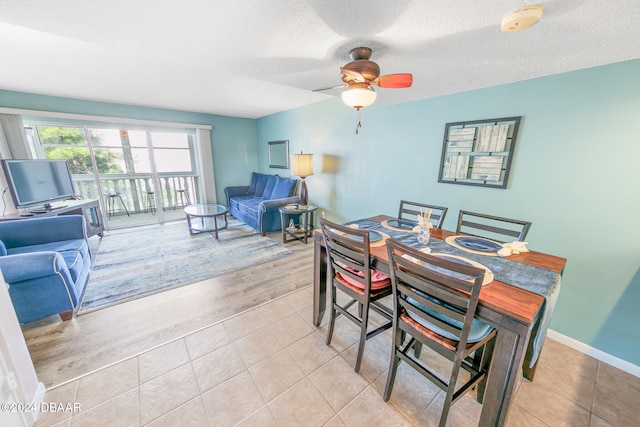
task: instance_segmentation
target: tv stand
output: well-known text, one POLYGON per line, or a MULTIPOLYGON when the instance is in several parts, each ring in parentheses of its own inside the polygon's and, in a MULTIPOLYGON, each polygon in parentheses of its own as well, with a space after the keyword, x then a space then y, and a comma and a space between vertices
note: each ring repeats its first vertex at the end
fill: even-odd
POLYGON ((97 200, 67 200, 64 205, 54 206, 46 203, 43 207, 30 209, 29 211, 32 215, 16 213, 0 217, 0 221, 18 220, 23 219, 44 217, 48 216, 69 215, 82 215, 86 218, 87 232, 87 237, 98 235, 103 236, 104 228, 104 224, 101 211, 97 200))
POLYGON ((28 208, 28 212, 29 212, 33 214, 42 214, 54 211, 58 211, 65 208, 69 207, 69 205, 59 205, 55 206, 47 203, 41 207, 28 208))

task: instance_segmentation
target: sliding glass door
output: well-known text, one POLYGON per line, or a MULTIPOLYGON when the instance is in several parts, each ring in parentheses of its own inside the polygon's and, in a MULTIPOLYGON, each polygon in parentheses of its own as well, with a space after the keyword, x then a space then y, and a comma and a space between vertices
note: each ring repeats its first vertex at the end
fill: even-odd
POLYGON ((118 228, 184 219, 183 206, 200 201, 199 186, 199 176, 196 166, 195 134, 187 131, 175 131, 97 127, 84 127, 26 124, 25 127, 34 157, 67 159, 73 175, 77 193, 84 198, 100 199, 108 228, 118 228))

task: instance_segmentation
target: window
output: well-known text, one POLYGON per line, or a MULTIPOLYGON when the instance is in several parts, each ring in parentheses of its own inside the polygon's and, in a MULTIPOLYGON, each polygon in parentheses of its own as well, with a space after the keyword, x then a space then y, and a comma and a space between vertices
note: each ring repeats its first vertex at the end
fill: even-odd
MULTIPOLYGON (((129 212, 149 212, 149 191, 154 191, 154 204, 166 211, 168 207, 180 214, 175 208, 185 203, 177 199, 177 192, 186 197, 187 201, 196 203, 200 200, 198 171, 196 166, 195 131, 171 130, 130 129, 123 127, 97 127, 30 123, 24 126, 35 158, 66 159, 69 163, 79 195, 86 198, 103 200, 105 194, 118 193, 122 198, 129 212)), ((152 221, 162 221, 162 217, 169 214, 161 214, 152 221)))

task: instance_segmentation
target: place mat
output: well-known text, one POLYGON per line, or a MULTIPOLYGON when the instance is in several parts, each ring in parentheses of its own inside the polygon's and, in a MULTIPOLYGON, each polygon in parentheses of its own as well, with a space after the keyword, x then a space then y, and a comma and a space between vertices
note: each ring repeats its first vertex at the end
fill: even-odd
MULTIPOLYGON (((379 230, 375 230, 367 229, 370 231, 374 231, 379 234, 382 238, 376 241, 370 241, 369 247, 375 247, 386 246, 386 240, 390 238, 391 237, 387 234, 379 230)), ((360 229, 359 225, 357 224, 349 224, 348 227, 351 228, 356 229, 360 229)), ((402 231, 406 232, 405 230, 402 231)))
MULTIPOLYGON (((455 239, 462 237, 468 237, 470 236, 455 235, 445 238, 445 242, 454 247, 469 253, 486 256, 494 257, 499 256, 497 251, 493 252, 481 251, 470 249, 459 244, 455 239)), ((489 239, 482 239, 485 240, 491 240, 489 239)), ((498 244, 500 243, 494 242, 498 244)))
POLYGON ((396 227, 390 224, 389 225, 389 221, 399 221, 396 219, 392 220, 386 220, 381 223, 382 226, 390 230, 401 232, 417 232, 418 228, 417 224, 413 221, 408 221, 416 224, 415 227, 408 228, 404 228, 396 227))

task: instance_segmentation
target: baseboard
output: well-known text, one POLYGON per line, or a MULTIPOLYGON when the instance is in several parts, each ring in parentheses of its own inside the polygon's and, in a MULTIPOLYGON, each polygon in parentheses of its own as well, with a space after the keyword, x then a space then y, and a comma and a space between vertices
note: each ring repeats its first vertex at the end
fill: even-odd
POLYGON ((640 378, 640 367, 617 357, 611 355, 574 339, 549 329, 546 336, 552 339, 586 354, 593 357, 598 360, 608 364, 635 376, 640 378))

